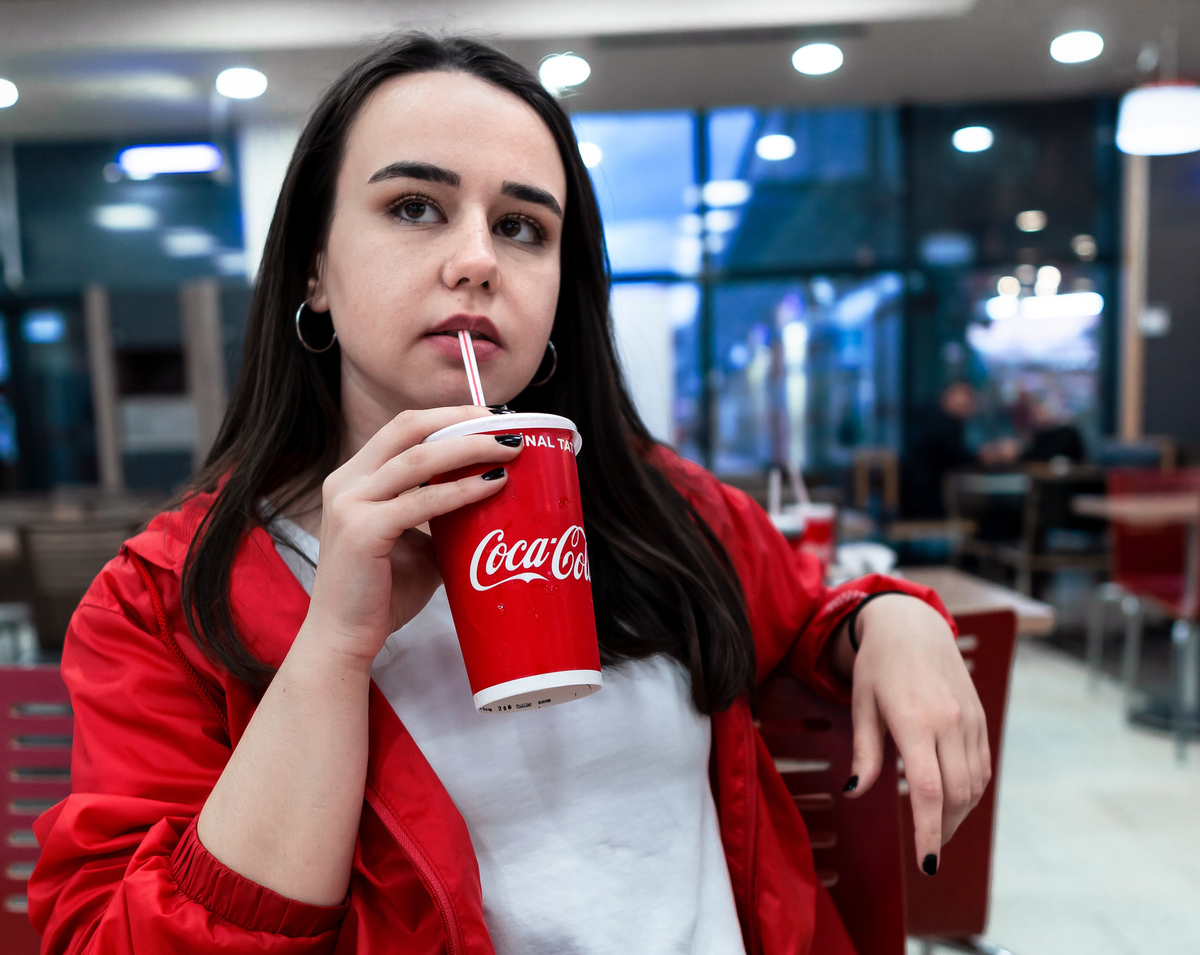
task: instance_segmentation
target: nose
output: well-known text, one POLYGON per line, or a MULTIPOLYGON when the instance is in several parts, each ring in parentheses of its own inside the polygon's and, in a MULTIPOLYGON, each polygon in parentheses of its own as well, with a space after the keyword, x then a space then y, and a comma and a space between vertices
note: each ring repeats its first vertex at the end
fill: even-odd
POLYGON ((452 247, 442 269, 442 280, 447 287, 452 289, 475 288, 495 292, 498 279, 498 265, 489 224, 485 215, 482 212, 461 218, 459 228, 452 233, 452 247))

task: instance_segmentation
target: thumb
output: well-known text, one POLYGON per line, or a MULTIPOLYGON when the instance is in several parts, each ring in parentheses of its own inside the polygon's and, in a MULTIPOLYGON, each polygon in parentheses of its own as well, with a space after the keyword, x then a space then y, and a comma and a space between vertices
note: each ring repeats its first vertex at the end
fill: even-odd
POLYGON ((852 698, 851 712, 853 729, 853 753, 850 777, 843 790, 846 794, 857 795, 868 791, 881 773, 884 744, 884 726, 873 693, 864 688, 855 687, 852 698))

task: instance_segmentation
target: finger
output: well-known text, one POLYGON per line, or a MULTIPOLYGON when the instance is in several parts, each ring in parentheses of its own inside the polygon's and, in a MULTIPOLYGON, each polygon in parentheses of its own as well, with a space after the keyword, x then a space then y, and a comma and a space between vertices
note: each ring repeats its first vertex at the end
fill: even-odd
POLYGON ((842 791, 852 796, 859 795, 868 791, 878 778, 882 767, 885 728, 875 700, 874 694, 865 690, 861 691, 856 688, 852 697, 853 754, 850 777, 842 791))
POLYGON ((946 731, 938 740, 937 753, 942 782, 942 815, 941 836, 942 844, 948 842, 971 807, 972 786, 971 781, 971 772, 964 735, 959 728, 946 731))
POLYGON ((914 823, 914 837, 917 864, 928 875, 936 874, 942 841, 942 808, 943 802, 942 779, 937 757, 934 738, 930 735, 896 741, 904 762, 914 823))
POLYGON ((391 499, 436 477, 470 465, 497 463, 507 463, 521 453, 522 445, 511 446, 498 442, 497 437, 511 437, 507 435, 478 434, 415 445, 384 462, 380 468, 357 487, 354 493, 369 501, 383 501, 391 499))
POLYGON ((981 749, 978 717, 973 715, 968 721, 964 738, 970 777, 971 796, 968 812, 975 808, 982 796, 988 780, 987 769, 981 749))
POLYGON ((491 414, 487 409, 475 406, 454 406, 430 409, 405 411, 393 418, 373 435, 353 458, 352 472, 363 475, 372 473, 397 454, 419 443, 436 431, 457 423, 479 417, 485 417, 491 414))
POLYGON ((442 484, 421 486, 408 491, 393 500, 377 504, 378 514, 386 530, 380 530, 394 539, 407 530, 418 526, 433 518, 489 497, 506 485, 508 476, 504 468, 495 468, 481 475, 473 475, 442 484))
POLYGON ((991 749, 987 731, 986 717, 981 708, 978 729, 978 747, 980 754, 980 759, 984 775, 984 790, 990 782, 993 774, 991 749))

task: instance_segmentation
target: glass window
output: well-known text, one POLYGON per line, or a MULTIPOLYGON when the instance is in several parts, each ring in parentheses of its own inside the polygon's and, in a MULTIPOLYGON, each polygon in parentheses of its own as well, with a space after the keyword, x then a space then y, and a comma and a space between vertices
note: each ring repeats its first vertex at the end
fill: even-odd
POLYGON ((700 461, 701 409, 700 405, 702 385, 699 326, 700 289, 696 284, 684 282, 670 283, 633 282, 615 284, 612 291, 612 309, 615 339, 626 382, 639 413, 653 436, 694 460, 700 461))
POLYGON ((795 267, 819 269, 898 263, 901 257, 902 171, 896 110, 859 108, 761 109, 741 108, 714 110, 708 117, 706 136, 709 170, 704 189, 706 243, 716 266, 727 272, 756 271, 795 267))
POLYGON ((663 274, 694 275, 701 265, 701 240, 693 212, 696 206, 695 117, 687 111, 584 114, 572 118, 583 156, 589 164, 602 215, 613 274, 663 274))
POLYGON ((713 349, 717 386, 713 442, 713 468, 720 474, 754 473, 774 463, 811 471, 843 468, 850 463, 854 447, 866 445, 898 448, 900 276, 889 272, 862 277, 817 276, 805 279, 721 284, 713 289, 713 349))

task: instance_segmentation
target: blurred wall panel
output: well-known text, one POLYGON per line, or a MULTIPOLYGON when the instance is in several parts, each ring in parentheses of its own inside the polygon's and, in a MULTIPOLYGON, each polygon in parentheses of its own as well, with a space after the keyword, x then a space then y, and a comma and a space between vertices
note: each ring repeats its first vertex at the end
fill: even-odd
POLYGON ((256 275, 284 176, 301 127, 297 124, 259 124, 243 126, 238 133, 239 190, 246 260, 246 273, 251 283, 256 275))
POLYGON ((124 475, 117 401, 118 384, 108 292, 102 285, 91 285, 85 290, 83 304, 97 451, 97 466, 101 486, 104 490, 115 492, 124 488, 124 475))
POLYGON ((220 306, 220 290, 216 280, 208 279, 184 285, 180 291, 180 303, 187 388, 194 409, 195 423, 195 441, 193 451, 193 470, 199 470, 218 431, 223 417, 227 397, 220 306))

